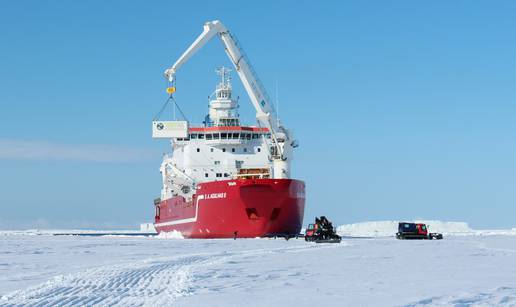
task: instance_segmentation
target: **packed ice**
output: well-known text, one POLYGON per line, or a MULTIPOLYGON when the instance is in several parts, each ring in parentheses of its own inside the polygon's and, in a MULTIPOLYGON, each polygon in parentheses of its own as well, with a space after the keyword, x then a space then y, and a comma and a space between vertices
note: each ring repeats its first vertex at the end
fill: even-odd
MULTIPOLYGON (((516 234, 514 230, 481 231, 472 229, 465 223, 426 221, 433 231, 447 234, 443 240, 435 241, 396 240, 393 236, 397 226, 395 222, 364 223, 339 226, 339 232, 345 236, 341 244, 324 244, 308 243, 301 239, 225 239, 199 240, 183 239, 177 232, 157 236, 131 235, 88 236, 54 235, 52 231, 0 231, 0 306, 270 306, 413 306, 469 306, 516 305, 516 234)), ((62 230, 59 234, 71 232, 62 230)))

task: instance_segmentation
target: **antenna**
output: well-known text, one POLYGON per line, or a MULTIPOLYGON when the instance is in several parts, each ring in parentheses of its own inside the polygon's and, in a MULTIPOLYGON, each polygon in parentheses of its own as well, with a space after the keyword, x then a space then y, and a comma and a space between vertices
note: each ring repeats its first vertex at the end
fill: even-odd
POLYGON ((278 80, 276 76, 275 92, 276 108, 276 120, 279 121, 279 106, 278 91, 278 80))
POLYGON ((231 79, 230 73, 231 71, 232 70, 223 66, 218 68, 217 67, 216 71, 219 76, 221 76, 221 85, 224 86, 228 85, 231 79))

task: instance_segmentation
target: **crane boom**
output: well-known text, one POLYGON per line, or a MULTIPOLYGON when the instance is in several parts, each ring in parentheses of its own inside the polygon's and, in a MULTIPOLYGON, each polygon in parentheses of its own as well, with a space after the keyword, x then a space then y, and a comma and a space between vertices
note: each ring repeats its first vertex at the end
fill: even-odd
POLYGON ((204 23, 204 30, 198 37, 171 67, 165 71, 165 76, 171 83, 175 83, 175 76, 180 67, 184 64, 199 50, 216 35, 218 35, 224 46, 226 53, 233 64, 256 111, 256 117, 258 121, 270 131, 273 145, 271 152, 271 156, 274 163, 275 173, 280 172, 284 174, 274 176, 280 178, 289 176, 289 164, 292 157, 292 148, 297 146, 297 141, 294 140, 291 132, 282 125, 276 115, 266 91, 236 38, 220 21, 216 20, 204 23))

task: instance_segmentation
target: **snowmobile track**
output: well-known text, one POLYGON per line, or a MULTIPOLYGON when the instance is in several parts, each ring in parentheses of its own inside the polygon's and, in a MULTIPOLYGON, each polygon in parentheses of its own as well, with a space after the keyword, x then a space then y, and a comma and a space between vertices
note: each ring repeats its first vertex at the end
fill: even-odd
POLYGON ((194 294, 195 289, 192 281, 203 274, 194 275, 195 271, 200 274, 213 264, 228 262, 240 257, 263 255, 271 253, 300 252, 317 248, 329 248, 311 245, 272 249, 244 250, 246 251, 188 255, 174 258, 145 260, 135 263, 127 263, 114 266, 102 267, 91 269, 81 272, 63 276, 58 276, 38 286, 24 290, 15 291, 2 297, 0 301, 0 306, 4 307, 19 306, 116 306, 163 306, 170 305, 180 297, 194 294))

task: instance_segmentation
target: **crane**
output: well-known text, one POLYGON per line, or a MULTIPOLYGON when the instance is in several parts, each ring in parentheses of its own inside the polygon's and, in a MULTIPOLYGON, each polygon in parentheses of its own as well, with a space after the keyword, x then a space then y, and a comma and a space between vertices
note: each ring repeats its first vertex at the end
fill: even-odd
POLYGON ((165 76, 172 86, 166 90, 171 96, 175 91, 175 84, 176 74, 180 67, 184 64, 199 50, 209 41, 215 36, 218 35, 223 44, 226 53, 234 66, 253 105, 256 110, 256 118, 260 124, 269 129, 271 136, 272 145, 270 149, 270 156, 273 163, 273 178, 290 178, 290 162, 293 157, 292 153, 294 148, 298 147, 298 142, 293 137, 292 132, 284 127, 279 120, 272 106, 271 101, 265 89, 236 38, 219 20, 205 22, 203 31, 197 38, 171 67, 164 71, 165 76))

